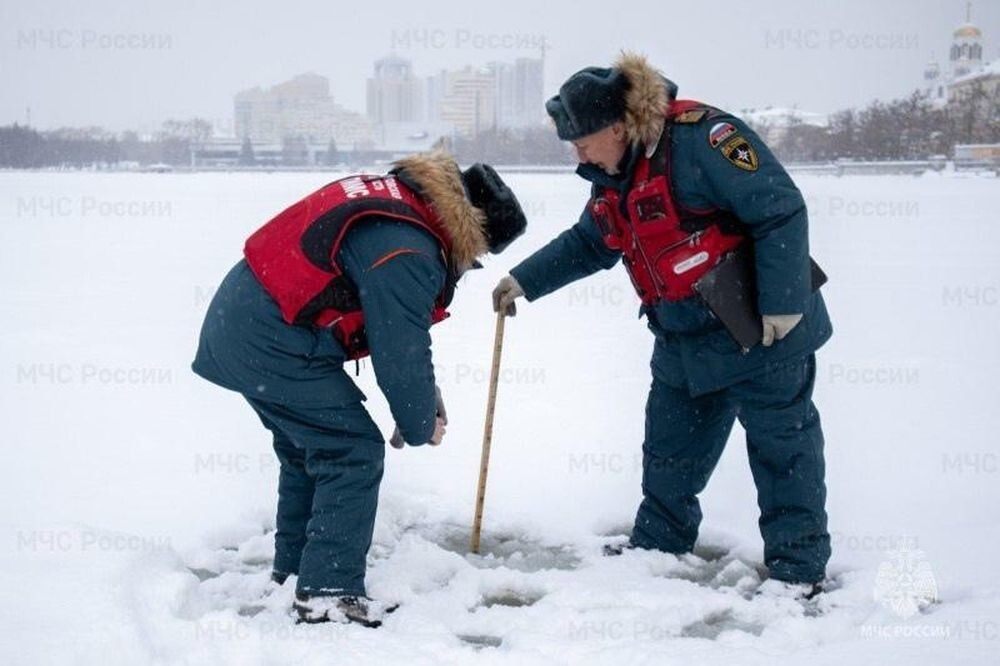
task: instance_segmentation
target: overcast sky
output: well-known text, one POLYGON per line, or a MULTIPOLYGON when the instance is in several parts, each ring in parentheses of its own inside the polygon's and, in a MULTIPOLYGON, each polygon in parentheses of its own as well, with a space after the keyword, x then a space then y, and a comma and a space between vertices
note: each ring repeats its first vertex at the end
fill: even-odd
MULTIPOLYGON (((154 2, 106 0, 3 0, 0 11, 0 124, 24 121, 29 106, 33 125, 45 129, 61 126, 101 125, 114 130, 156 128, 167 118, 205 117, 221 128, 232 123, 232 94, 248 87, 273 84, 309 70, 329 76, 335 100, 364 113, 365 83, 375 59, 393 52, 412 60, 419 76, 439 69, 537 55, 540 43, 547 43, 546 94, 553 94, 566 76, 586 65, 609 63, 622 47, 642 52, 680 85, 681 93, 729 109, 793 105, 806 110, 824 112, 907 94, 920 84, 922 71, 932 55, 945 62, 953 28, 965 20, 966 0, 717 0, 713 1, 636 0, 630 12, 613 8, 626 2, 507 0, 500 2, 322 2, 231 0, 154 2)), ((972 20, 983 30, 986 60, 1000 58, 1000 1, 975 0, 972 20)))

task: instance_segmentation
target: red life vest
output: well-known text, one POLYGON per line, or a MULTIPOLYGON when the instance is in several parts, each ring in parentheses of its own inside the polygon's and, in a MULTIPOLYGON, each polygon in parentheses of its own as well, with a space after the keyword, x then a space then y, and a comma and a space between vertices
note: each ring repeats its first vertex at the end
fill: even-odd
POLYGON ((731 213, 715 208, 693 210, 681 206, 673 195, 671 174, 670 129, 676 118, 686 112, 704 110, 709 113, 711 108, 690 100, 676 100, 671 105, 661 137, 652 157, 641 156, 634 171, 632 184, 623 202, 618 190, 607 187, 601 188, 590 201, 591 212, 608 247, 623 253, 623 260, 643 305, 652 305, 660 300, 677 301, 693 296, 693 284, 745 240, 738 221, 731 213))
MULTIPOLYGON (((353 361, 369 354, 364 328, 364 317, 356 287, 336 261, 344 237, 354 225, 369 216, 386 217, 410 223, 432 234, 440 245, 445 265, 450 267, 451 239, 435 210, 416 193, 394 176, 357 175, 335 181, 310 194, 277 215, 247 239, 244 250, 246 261, 263 287, 278 304, 285 323, 297 325, 312 325, 329 328, 353 361)), ((450 316, 446 309, 455 290, 450 268, 445 290, 438 297, 432 313, 432 323, 437 323, 450 316)))

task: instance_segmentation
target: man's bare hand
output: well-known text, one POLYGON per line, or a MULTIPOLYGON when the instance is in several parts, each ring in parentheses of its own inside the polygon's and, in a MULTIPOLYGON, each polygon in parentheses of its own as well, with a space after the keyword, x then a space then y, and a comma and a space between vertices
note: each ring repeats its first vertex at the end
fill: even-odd
POLYGON ((435 423, 435 430, 431 440, 427 443, 433 446, 439 446, 442 442, 444 436, 446 432, 446 426, 445 422, 442 418, 438 417, 435 423))

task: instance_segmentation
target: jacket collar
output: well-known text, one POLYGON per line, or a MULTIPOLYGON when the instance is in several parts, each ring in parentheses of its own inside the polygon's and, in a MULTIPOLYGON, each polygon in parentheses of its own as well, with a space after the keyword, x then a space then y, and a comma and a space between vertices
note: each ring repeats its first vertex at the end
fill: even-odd
POLYGON ((576 170, 577 174, 597 187, 612 188, 623 193, 627 191, 631 185, 635 169, 640 159, 644 154, 644 150, 637 145, 630 144, 619 165, 619 173, 615 175, 610 175, 598 166, 591 164, 579 164, 576 170))
POLYGON ((430 202, 451 239, 451 259, 457 268, 469 266, 488 251, 486 228, 486 215, 482 210, 473 206, 467 197, 459 169, 453 158, 441 151, 408 156, 394 163, 394 171, 400 176, 423 197, 430 202))

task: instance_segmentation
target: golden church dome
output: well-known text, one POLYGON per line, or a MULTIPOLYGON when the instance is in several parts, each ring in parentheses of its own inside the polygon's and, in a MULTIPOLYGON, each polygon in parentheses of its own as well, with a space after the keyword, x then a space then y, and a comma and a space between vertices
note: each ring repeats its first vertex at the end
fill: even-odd
POLYGON ((965 24, 956 29, 953 34, 954 38, 971 38, 976 39, 981 38, 982 34, 979 28, 970 23, 971 24, 965 24))

